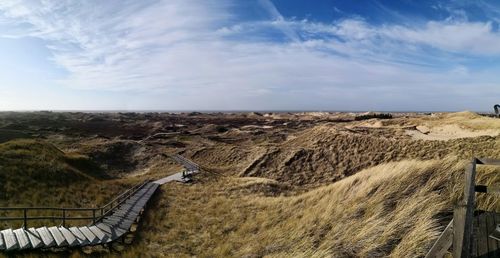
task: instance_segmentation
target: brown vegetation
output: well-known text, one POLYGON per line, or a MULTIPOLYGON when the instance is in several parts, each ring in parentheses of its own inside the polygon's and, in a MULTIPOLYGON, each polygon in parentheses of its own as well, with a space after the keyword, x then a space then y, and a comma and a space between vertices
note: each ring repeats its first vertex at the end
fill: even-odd
MULTIPOLYGON (((193 185, 172 184, 164 185, 153 200, 133 244, 122 251, 100 254, 119 257, 422 257, 450 218, 452 208, 462 193, 462 178, 465 162, 473 156, 500 158, 499 120, 480 116, 469 112, 431 115, 392 114, 392 119, 371 119, 355 122, 356 113, 312 113, 220 114, 191 113, 187 114, 136 114, 128 113, 106 114, 0 114, 0 129, 10 130, 5 140, 18 137, 12 130, 43 140, 17 140, 0 144, 0 186, 5 194, 0 199, 1 204, 85 206, 102 204, 109 196, 130 184, 146 178, 159 178, 182 169, 162 153, 180 153, 202 165, 206 172, 197 176, 193 185), (436 135, 440 128, 461 129, 452 136, 416 139, 407 132, 416 131, 424 135, 436 135), (122 128, 113 132, 112 127, 122 128)), ((479 170, 479 181, 491 185, 500 181, 499 170, 486 167, 479 170)), ((480 208, 499 211, 498 203, 490 196, 478 195, 480 208)), ((84 255, 73 251, 74 256, 84 255)))

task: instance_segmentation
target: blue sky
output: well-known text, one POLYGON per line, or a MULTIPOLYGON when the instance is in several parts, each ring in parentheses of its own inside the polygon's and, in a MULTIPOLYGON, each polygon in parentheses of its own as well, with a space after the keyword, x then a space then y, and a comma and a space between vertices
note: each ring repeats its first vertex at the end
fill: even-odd
POLYGON ((265 0, 111 0, 107 1, 45 0, 1 0, 0 5, 0 110, 103 110, 390 110, 474 110, 478 111, 489 110, 493 104, 500 102, 500 1, 439 1, 265 0))

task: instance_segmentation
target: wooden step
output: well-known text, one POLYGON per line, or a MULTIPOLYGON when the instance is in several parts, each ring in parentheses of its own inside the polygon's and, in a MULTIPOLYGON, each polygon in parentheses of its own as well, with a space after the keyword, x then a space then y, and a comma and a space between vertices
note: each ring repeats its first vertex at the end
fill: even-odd
POLYGON ((26 232, 31 245, 31 248, 37 248, 43 245, 42 239, 41 238, 39 234, 36 230, 35 228, 29 228, 26 232))
POLYGON ((127 222, 133 223, 133 220, 127 219, 129 218, 125 218, 109 217, 111 218, 107 218, 104 220, 111 222, 115 222, 117 224, 121 224, 127 222))
POLYGON ((138 219, 140 214, 160 184, 148 183, 136 192, 119 207, 114 209, 111 215, 104 217, 99 223, 90 226, 74 227, 69 228, 58 226, 34 228, 30 228, 26 230, 22 228, 14 230, 8 229, 0 231, 0 250, 7 250, 44 248, 70 246, 80 246, 91 245, 110 242, 115 240, 126 234, 133 223, 138 219))
POLYGON ((115 240, 120 237, 124 234, 126 233, 126 231, 119 228, 120 227, 115 227, 105 223, 99 223, 95 225, 97 227, 110 236, 110 240, 115 240))
POLYGON ((96 223, 98 224, 94 225, 100 229, 105 233, 109 235, 112 235, 113 234, 113 230, 112 227, 107 224, 100 222, 102 223, 96 223))
POLYGON ((56 243, 54 239, 47 228, 45 227, 39 227, 41 228, 37 228, 36 230, 41 238, 44 246, 42 247, 51 247, 56 245, 56 243))
POLYGON ((68 245, 72 247, 73 246, 79 245, 79 241, 78 241, 73 233, 68 229, 64 227, 59 227, 59 230, 65 239, 68 245))
POLYGON ((19 248, 17 240, 14 234, 12 229, 7 229, 0 231, 0 232, 3 236, 5 244, 5 250, 9 251, 14 250, 19 248))
POLYGON ((2 235, 0 233, 0 250, 5 250, 5 243, 2 235))
POLYGON ((96 236, 98 237, 100 242, 106 242, 108 238, 110 237, 106 234, 101 230, 98 227, 94 226, 88 226, 89 230, 96 236))
POLYGON ((64 237, 58 228, 59 227, 54 226, 47 229, 49 230, 49 231, 53 237, 55 241, 57 246, 60 247, 67 246, 68 244, 64 237))
POLYGON ((29 241, 27 233, 24 229, 20 228, 13 231, 16 237, 19 247, 20 250, 26 249, 31 247, 30 241, 29 241))
POLYGON ((69 229, 73 235, 74 235, 81 246, 88 245, 90 242, 80 230, 76 227, 69 228, 69 229))
POLYGON ((83 226, 78 228, 86 238, 89 242, 90 245, 98 244, 99 238, 93 234, 87 226, 83 226))

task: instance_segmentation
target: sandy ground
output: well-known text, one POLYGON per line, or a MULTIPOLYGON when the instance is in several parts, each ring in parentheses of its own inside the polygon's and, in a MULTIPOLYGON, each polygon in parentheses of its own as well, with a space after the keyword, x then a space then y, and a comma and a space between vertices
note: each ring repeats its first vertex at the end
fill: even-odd
POLYGON ((469 129, 461 128, 459 125, 453 124, 449 125, 446 125, 430 128, 423 126, 417 126, 416 130, 405 130, 406 134, 417 140, 446 140, 464 138, 468 138, 484 136, 498 136, 500 133, 500 127, 498 130, 492 129, 482 130, 478 130, 474 131, 469 129))

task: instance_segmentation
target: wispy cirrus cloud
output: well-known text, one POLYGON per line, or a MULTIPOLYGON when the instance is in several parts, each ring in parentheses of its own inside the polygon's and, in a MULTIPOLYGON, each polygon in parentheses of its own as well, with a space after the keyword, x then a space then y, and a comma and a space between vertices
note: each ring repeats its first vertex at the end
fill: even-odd
POLYGON ((352 101, 363 103, 362 109, 396 109, 411 105, 418 109, 435 106, 445 109, 466 107, 454 103, 430 102, 415 102, 416 98, 434 99, 438 96, 444 96, 463 103, 470 88, 496 93, 500 91, 490 89, 497 81, 495 68, 472 72, 465 59, 491 55, 497 57, 500 53, 500 37, 491 22, 469 22, 463 19, 449 19, 409 25, 397 24, 372 24, 361 18, 348 17, 327 23, 285 18, 270 0, 260 0, 256 3, 269 18, 246 21, 239 20, 232 11, 237 3, 231 1, 159 0, 137 1, 79 1, 7 0, 0 3, 0 23, 8 23, 10 29, 0 32, 3 37, 35 37, 43 40, 51 51, 53 63, 67 71, 67 76, 57 81, 64 86, 79 89, 142 92, 167 94, 179 102, 190 102, 192 108, 218 109, 286 108, 331 109, 356 109, 352 101), (281 32, 287 40, 275 40, 281 32))

